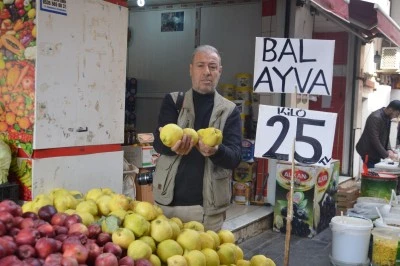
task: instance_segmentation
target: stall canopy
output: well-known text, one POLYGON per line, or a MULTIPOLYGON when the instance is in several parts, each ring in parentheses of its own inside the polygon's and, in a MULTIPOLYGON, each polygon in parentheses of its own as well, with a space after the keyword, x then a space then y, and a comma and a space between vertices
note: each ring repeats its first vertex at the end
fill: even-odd
POLYGON ((341 24, 344 28, 353 33, 365 41, 369 41, 376 37, 383 37, 387 39, 397 46, 400 46, 400 27, 389 15, 385 14, 377 4, 360 0, 311 0, 311 4, 319 10, 335 21, 341 24))

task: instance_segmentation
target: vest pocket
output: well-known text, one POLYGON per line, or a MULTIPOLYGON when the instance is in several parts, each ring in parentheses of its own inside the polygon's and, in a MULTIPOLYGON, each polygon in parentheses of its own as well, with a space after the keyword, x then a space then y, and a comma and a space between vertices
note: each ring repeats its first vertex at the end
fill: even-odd
POLYGON ((153 191, 155 199, 160 203, 167 205, 172 201, 173 197, 173 186, 176 172, 172 171, 174 164, 178 160, 179 156, 173 157, 169 157, 161 156, 157 162, 156 170, 153 175, 153 191))
POLYGON ((213 202, 215 207, 222 207, 226 206, 230 204, 231 194, 230 181, 231 183, 231 175, 232 171, 227 169, 221 168, 218 167, 213 174, 212 181, 212 188, 213 202))

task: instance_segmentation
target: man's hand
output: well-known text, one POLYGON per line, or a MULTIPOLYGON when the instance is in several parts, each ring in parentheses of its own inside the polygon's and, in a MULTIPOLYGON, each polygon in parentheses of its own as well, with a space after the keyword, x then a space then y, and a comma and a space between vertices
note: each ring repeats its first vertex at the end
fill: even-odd
POLYGON ((184 134, 181 140, 180 140, 170 149, 173 151, 177 154, 180 155, 186 155, 191 151, 194 146, 194 142, 192 140, 191 136, 189 135, 184 134))
POLYGON ((399 161, 399 158, 397 153, 391 150, 388 150, 389 156, 388 156, 391 160, 395 161, 399 161))
POLYGON ((196 146, 199 151, 203 156, 208 157, 214 155, 218 150, 218 145, 213 147, 211 147, 205 144, 200 140, 199 141, 197 146, 196 146))

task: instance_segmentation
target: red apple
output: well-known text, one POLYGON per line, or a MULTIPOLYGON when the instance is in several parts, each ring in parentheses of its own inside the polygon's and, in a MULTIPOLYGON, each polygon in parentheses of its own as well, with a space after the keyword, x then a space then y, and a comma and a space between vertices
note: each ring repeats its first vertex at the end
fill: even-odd
POLYGON ((79 240, 81 244, 85 245, 87 241, 87 236, 85 234, 81 233, 74 233, 70 235, 69 234, 69 238, 75 238, 79 240))
POLYGON ((52 225, 48 223, 40 225, 37 229, 42 237, 55 237, 56 234, 54 229, 52 225))
POLYGON ((21 260, 18 259, 17 256, 13 255, 10 255, 5 257, 1 259, 0 260, 0 265, 9 266, 20 265, 22 264, 21 260))
POLYGON ((33 224, 34 222, 34 227, 37 228, 42 225, 47 223, 47 222, 41 219, 36 219, 38 220, 34 220, 33 224))
POLYGON ((31 218, 35 220, 38 219, 38 215, 36 213, 32 212, 26 212, 22 214, 22 217, 25 218, 31 218))
POLYGON ((11 255, 15 254, 15 253, 17 249, 17 245, 12 237, 11 240, 6 239, 4 235, 1 240, 0 238, 0 245, 4 247, 5 247, 6 255, 11 255))
POLYGON ((119 260, 119 265, 132 266, 134 266, 134 261, 131 257, 127 256, 124 257, 119 260))
POLYGON ((61 241, 54 239, 55 241, 56 246, 56 250, 55 251, 57 252, 61 252, 62 251, 62 247, 63 243, 61 241))
POLYGON ((56 236, 55 239, 62 242, 68 238, 68 235, 64 234, 60 234, 56 236))
POLYGON ((17 226, 18 227, 21 221, 24 220, 24 217, 20 216, 15 216, 14 219, 14 226, 17 226))
POLYGON ((104 246, 106 243, 111 241, 111 235, 109 233, 103 232, 99 234, 97 238, 96 243, 100 246, 104 246))
POLYGON ((18 227, 21 229, 28 228, 34 228, 34 219, 30 217, 25 217, 27 218, 22 218, 24 219, 20 222, 18 227))
POLYGON ((44 261, 44 262, 43 266, 57 266, 61 265, 61 262, 63 257, 61 253, 52 253, 54 254, 50 254, 44 261))
POLYGON ((112 243, 114 242, 109 242, 104 245, 103 250, 104 253, 112 253, 118 258, 120 258, 122 254, 122 249, 119 245, 112 243))
POLYGON ((57 213, 53 215, 50 221, 51 224, 54 225, 64 226, 65 220, 68 216, 68 214, 64 213, 57 213))
POLYGON ((88 257, 88 251, 84 245, 80 244, 71 244, 64 250, 63 257, 72 257, 76 259, 79 263, 85 263, 88 257))
POLYGON ((88 229, 85 224, 79 223, 74 223, 69 226, 68 235, 73 235, 75 233, 81 233, 87 236, 88 236, 88 229))
POLYGON ((34 247, 33 246, 24 244, 25 245, 20 245, 17 250, 17 254, 18 258, 22 259, 23 260, 36 256, 36 251, 34 247))
POLYGON ((41 238, 36 242, 35 247, 35 248, 39 258, 43 258, 44 259, 48 256, 53 253, 57 250, 57 247, 56 240, 52 238, 41 238))
POLYGON ((15 236, 19 233, 20 229, 16 227, 13 227, 9 229, 8 234, 8 235, 13 236, 15 236))
POLYGON ((57 213, 57 212, 56 208, 52 205, 44 205, 46 206, 42 206, 38 211, 38 217, 48 222, 50 222, 53 215, 57 213))
POLYGON ((72 257, 63 257, 62 261, 61 262, 61 266, 77 266, 79 265, 76 259, 72 257))
POLYGON ((7 229, 3 222, 0 221, 0 236, 4 236, 7 232, 7 229))
POLYGON ((42 264, 39 259, 35 258, 27 258, 29 259, 25 259, 24 262, 27 266, 41 266, 42 264))
POLYGON ((68 229, 70 226, 71 225, 77 223, 82 223, 82 220, 80 216, 76 214, 72 214, 68 216, 65 220, 64 226, 65 225, 68 229))
POLYGON ((65 234, 69 233, 68 232, 68 228, 64 226, 57 225, 53 225, 53 227, 56 233, 56 235, 65 234))
POLYGON ((5 235, 0 238, 3 239, 7 241, 14 241, 14 237, 7 235, 5 235))
POLYGON ((116 256, 114 254, 110 253, 103 253, 98 256, 95 261, 95 266, 118 266, 118 260, 116 256))
POLYGON ((62 246, 62 250, 63 252, 71 246, 77 244, 82 244, 79 238, 77 237, 67 237, 63 242, 62 246))
POLYGON ((7 256, 6 247, 0 244, 0 258, 2 258, 6 256, 7 256))
POLYGON ((153 265, 149 260, 145 259, 137 259, 139 260, 135 260, 135 266, 151 266, 153 265))
POLYGON ((86 243, 85 246, 87 248, 88 252, 88 260, 87 258, 88 263, 89 263, 93 264, 98 256, 103 252, 102 248, 97 245, 97 244, 93 242, 88 242, 90 243, 86 243))
POLYGON ((10 213, 14 216, 21 216, 22 214, 22 207, 18 205, 18 204, 11 200, 10 200, 7 199, 0 202, 0 212, 5 211, 10 213))
POLYGON ((31 76, 25 76, 22 80, 22 87, 26 90, 30 89, 29 90, 34 88, 34 78, 31 76))
POLYGON ((1 211, 0 214, 0 220, 6 227, 8 229, 12 228, 14 225, 14 218, 12 214, 8 212, 4 211, 1 211))
POLYGON ((23 9, 24 7, 24 0, 15 0, 14 4, 17 9, 23 9))
POLYGON ((93 223, 95 224, 90 224, 88 227, 88 237, 91 239, 96 239, 101 232, 101 226, 99 224, 93 223))
POLYGON ((26 229, 21 229, 15 237, 15 242, 19 245, 26 244, 30 245, 34 245, 36 242, 40 237, 40 233, 35 229, 29 228, 24 228, 26 229))

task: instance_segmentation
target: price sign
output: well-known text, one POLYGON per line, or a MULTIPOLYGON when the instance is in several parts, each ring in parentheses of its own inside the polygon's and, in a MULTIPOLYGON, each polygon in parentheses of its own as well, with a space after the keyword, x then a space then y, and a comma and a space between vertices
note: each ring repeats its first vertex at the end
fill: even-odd
POLYGON ((295 39, 261 37, 257 37, 255 51, 254 82, 253 86, 255 92, 282 93, 290 93, 297 92, 298 94, 331 95, 333 70, 334 47, 335 41, 331 40, 295 39))
POLYGON ((329 165, 331 160, 337 113, 333 113, 314 111, 294 108, 260 105, 259 110, 255 147, 255 157, 262 158, 267 158, 288 161, 290 162, 294 160, 299 163, 321 166, 325 166, 329 165), (292 147, 295 138, 295 149, 294 158, 292 158, 292 147))

